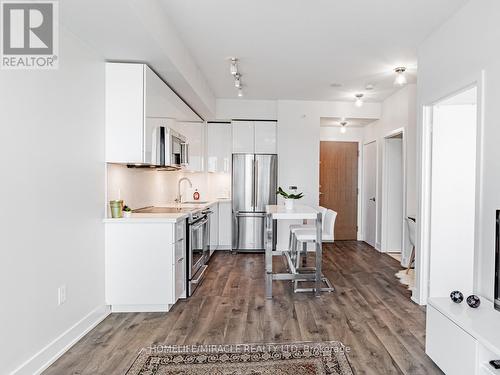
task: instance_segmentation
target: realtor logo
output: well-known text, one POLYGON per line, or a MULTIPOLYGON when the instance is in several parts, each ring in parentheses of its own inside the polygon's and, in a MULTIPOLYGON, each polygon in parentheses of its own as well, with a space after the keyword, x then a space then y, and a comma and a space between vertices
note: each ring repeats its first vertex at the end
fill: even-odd
POLYGON ((5 0, 0 2, 2 27, 1 28, 1 69, 58 69, 58 1, 43 1, 29 2, 17 0, 5 0))

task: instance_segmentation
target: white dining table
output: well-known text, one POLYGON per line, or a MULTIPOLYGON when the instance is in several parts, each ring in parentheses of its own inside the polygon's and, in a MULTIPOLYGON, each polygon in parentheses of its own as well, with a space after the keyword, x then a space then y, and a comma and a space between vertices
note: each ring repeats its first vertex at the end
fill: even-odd
POLYGON ((314 290, 316 297, 321 293, 322 277, 322 216, 320 212, 312 207, 304 205, 295 205, 293 209, 286 209, 284 205, 268 205, 266 208, 266 232, 265 255, 266 281, 266 298, 271 299, 273 295, 272 288, 272 284, 273 280, 308 280, 315 281, 315 286, 314 290), (274 222, 279 220, 313 220, 314 219, 317 233, 316 250, 316 265, 314 273, 294 273, 290 272, 284 273, 273 273, 273 256, 283 256, 285 252, 273 249, 275 233, 273 229, 275 228, 274 222))

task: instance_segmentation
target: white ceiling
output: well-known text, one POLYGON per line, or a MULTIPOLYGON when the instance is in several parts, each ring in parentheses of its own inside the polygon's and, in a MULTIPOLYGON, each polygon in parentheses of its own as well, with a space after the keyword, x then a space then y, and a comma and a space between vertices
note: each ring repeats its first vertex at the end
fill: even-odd
POLYGON ((463 5, 466 0, 246 0, 160 0, 179 34, 218 98, 236 98, 236 92, 226 59, 231 56, 239 57, 245 96, 250 99, 351 100, 356 92, 364 92, 368 101, 380 101, 395 91, 393 68, 403 65, 410 68, 409 81, 415 83, 417 62, 416 57, 416 48, 425 38, 463 5), (375 84, 374 90, 369 91, 363 90, 367 84, 375 84), (330 87, 334 83, 343 84, 340 88, 330 87))
POLYGON ((340 122, 345 121, 349 127, 364 127, 378 120, 363 118, 351 118, 329 117, 321 117, 320 120, 320 127, 341 127, 340 122))

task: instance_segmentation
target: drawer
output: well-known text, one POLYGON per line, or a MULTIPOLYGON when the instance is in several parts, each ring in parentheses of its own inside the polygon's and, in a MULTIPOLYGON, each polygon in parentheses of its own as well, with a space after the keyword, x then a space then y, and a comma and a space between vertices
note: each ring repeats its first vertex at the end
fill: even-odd
POLYGON ((175 255, 174 260, 176 263, 181 259, 185 257, 185 242, 184 240, 180 240, 175 243, 175 255))
POLYGON ((175 224, 175 237, 174 241, 178 241, 185 238, 186 230, 186 222, 187 221, 183 220, 178 222, 175 224))
POLYGON ((426 344, 426 353, 440 368, 446 375, 470 375, 476 373, 477 341, 471 336, 436 309, 428 304, 427 311, 426 344))

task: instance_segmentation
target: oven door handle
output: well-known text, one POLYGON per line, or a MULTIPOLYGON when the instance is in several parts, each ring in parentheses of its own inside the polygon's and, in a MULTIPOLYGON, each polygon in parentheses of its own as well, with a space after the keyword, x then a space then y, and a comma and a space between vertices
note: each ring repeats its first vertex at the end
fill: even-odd
POLYGON ((201 227, 207 223, 208 223, 208 219, 206 218, 190 226, 190 230, 193 231, 197 230, 201 227))
POLYGON ((191 280, 191 283, 196 284, 200 283, 204 276, 204 274, 206 271, 208 267, 207 265, 204 265, 201 269, 199 276, 195 279, 191 280))

